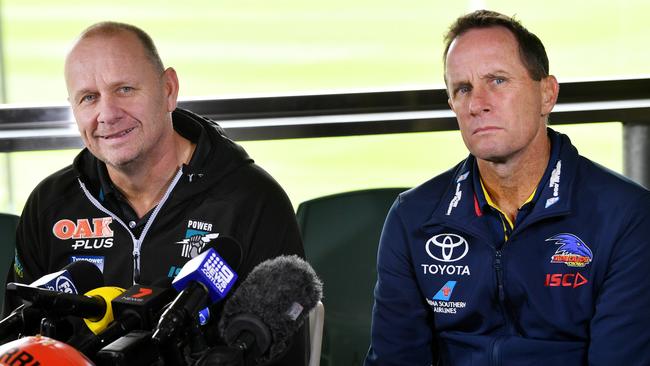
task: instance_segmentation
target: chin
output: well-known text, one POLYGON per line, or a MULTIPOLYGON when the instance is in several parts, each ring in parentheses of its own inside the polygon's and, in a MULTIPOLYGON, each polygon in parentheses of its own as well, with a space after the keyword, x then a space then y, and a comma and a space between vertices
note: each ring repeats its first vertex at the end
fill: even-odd
POLYGON ((472 155, 473 155, 478 159, 486 161, 493 163, 505 163, 508 159, 509 155, 495 150, 494 149, 490 150, 485 149, 481 150, 480 149, 475 151, 471 151, 472 155))
POLYGON ((105 156, 99 159, 106 164, 112 166, 116 168, 124 168, 134 163, 137 157, 137 154, 126 154, 122 155, 112 155, 105 156))

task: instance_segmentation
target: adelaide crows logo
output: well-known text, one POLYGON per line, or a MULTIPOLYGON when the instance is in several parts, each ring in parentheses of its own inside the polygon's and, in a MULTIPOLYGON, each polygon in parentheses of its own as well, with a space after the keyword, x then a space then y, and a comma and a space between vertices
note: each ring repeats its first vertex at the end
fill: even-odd
POLYGON ((557 245, 561 245, 554 254, 551 259, 551 263, 563 263, 570 267, 584 267, 592 261, 593 255, 591 249, 579 238, 572 234, 564 233, 562 234, 558 234, 550 238, 546 239, 546 241, 552 241, 557 245))

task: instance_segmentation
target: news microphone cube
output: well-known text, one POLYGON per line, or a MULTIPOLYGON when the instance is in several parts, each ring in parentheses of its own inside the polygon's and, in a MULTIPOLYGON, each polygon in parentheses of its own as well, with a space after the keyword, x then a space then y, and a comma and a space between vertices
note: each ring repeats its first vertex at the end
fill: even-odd
POLYGON ((209 249, 187 262, 183 267, 172 283, 172 286, 179 292, 186 288, 192 281, 198 282, 204 285, 207 289, 212 302, 216 302, 223 299, 237 279, 237 275, 234 271, 213 248, 209 249))

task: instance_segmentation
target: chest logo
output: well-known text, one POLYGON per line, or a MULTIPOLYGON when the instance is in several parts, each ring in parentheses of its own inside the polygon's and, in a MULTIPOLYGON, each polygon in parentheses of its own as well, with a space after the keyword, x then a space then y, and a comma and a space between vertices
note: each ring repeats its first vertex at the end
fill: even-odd
POLYGON ((546 240, 560 246, 551 257, 551 263, 562 263, 570 267, 582 268, 589 264, 593 258, 592 250, 578 237, 572 234, 566 233, 561 233, 547 239, 546 240))
POLYGON ((443 286, 431 299, 427 299, 427 303, 431 306, 434 313, 445 314, 456 314, 459 310, 466 307, 466 303, 462 301, 450 301, 452 294, 457 282, 455 281, 447 281, 443 286))
POLYGON ((207 244, 218 237, 220 233, 213 233, 208 231, 212 229, 212 224, 191 220, 187 222, 188 224, 184 239, 175 243, 182 244, 181 256, 190 259, 195 257, 204 249, 207 244))
POLYGON ((455 262, 465 257, 470 249, 466 239, 456 234, 446 233, 444 234, 439 234, 434 236, 427 241, 425 247, 427 253, 431 258, 443 262, 455 262))
POLYGON ((54 235, 61 240, 76 239, 101 238, 113 237, 113 230, 109 227, 112 222, 112 217, 102 217, 104 218, 81 219, 77 219, 76 222, 68 219, 64 219, 57 221, 54 225, 52 230, 54 235))
POLYGON ((434 295, 433 300, 438 300, 449 301, 454 288, 456 284, 456 281, 447 281, 447 283, 434 295))
POLYGON ((114 233, 110 226, 112 223, 112 217, 103 217, 101 218, 90 218, 78 219, 74 221, 70 219, 62 219, 58 221, 53 225, 52 232, 56 238, 72 242, 71 246, 73 250, 94 250, 113 247, 114 233))

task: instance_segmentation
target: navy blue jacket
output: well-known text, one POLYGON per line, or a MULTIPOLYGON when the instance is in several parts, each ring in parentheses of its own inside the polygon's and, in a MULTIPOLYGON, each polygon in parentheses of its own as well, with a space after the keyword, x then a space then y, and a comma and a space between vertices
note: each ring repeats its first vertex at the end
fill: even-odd
POLYGON ((552 146, 549 164, 532 201, 523 207, 507 240, 494 229, 495 218, 486 214, 485 198, 478 182, 475 159, 471 156, 449 171, 399 196, 388 214, 381 238, 378 254, 378 279, 375 290, 371 345, 365 365, 615 365, 650 365, 650 192, 579 155, 568 138, 549 129, 552 146))

